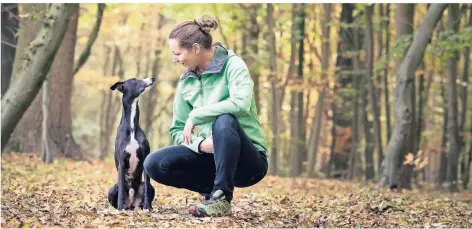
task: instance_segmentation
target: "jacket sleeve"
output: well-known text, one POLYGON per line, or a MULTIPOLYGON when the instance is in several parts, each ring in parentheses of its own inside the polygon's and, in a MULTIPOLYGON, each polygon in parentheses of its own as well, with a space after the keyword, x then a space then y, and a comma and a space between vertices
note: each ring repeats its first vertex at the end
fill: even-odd
POLYGON ((205 139, 202 137, 197 137, 192 132, 192 143, 188 145, 184 144, 182 140, 182 133, 185 126, 186 120, 187 122, 189 112, 192 110, 192 106, 188 102, 183 99, 182 94, 182 83, 179 83, 176 92, 175 97, 173 103, 173 112, 172 123, 169 132, 175 145, 184 145, 193 151, 197 153, 202 153, 198 151, 199 144, 205 139))
POLYGON ((200 125, 212 121, 218 116, 225 113, 234 114, 242 111, 247 112, 250 110, 253 97, 253 88, 254 84, 252 80, 248 69, 244 61, 240 57, 235 57, 228 65, 227 73, 229 92, 229 98, 220 102, 204 106, 193 110, 189 113, 189 117, 195 125, 200 125))

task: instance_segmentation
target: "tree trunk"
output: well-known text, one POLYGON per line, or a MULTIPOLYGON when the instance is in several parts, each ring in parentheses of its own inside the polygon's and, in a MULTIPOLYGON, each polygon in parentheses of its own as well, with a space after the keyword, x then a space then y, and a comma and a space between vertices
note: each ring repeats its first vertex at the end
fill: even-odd
MULTIPOLYGON (((383 38, 382 27, 383 23, 381 22, 383 17, 384 17, 384 4, 378 4, 377 8, 379 12, 378 11, 379 19, 379 28, 377 29, 373 28, 373 33, 376 32, 375 37, 376 37, 375 39, 373 34, 372 43, 373 41, 374 43, 377 38, 376 48, 374 47, 373 46, 373 50, 377 50, 377 54, 373 54, 373 63, 378 62, 382 59, 383 55, 383 38)), ((381 71, 377 71, 372 74, 376 76, 376 77, 372 79, 374 83, 375 89, 375 95, 378 101, 376 104, 376 109, 380 117, 381 115, 381 101, 380 96, 382 92, 381 90, 382 76, 381 71)), ((375 9, 373 5, 372 9, 372 13, 375 14, 375 9)))
MULTIPOLYGON (((155 110, 155 108, 158 104, 158 86, 160 70, 160 56, 163 49, 159 48, 154 50, 154 58, 151 71, 151 76, 156 80, 156 86, 152 87, 148 93, 144 95, 144 100, 146 104, 145 106, 146 108, 144 114, 144 132, 148 135, 149 139, 151 136, 153 123, 154 119, 152 118, 155 110)), ((157 25, 157 30, 160 32, 165 24, 164 16, 161 14, 159 14, 157 25)), ((165 40, 161 36, 157 39, 158 47, 164 47, 165 40)))
MULTIPOLYGON (((464 49, 464 64, 462 77, 461 100, 462 101, 461 106, 461 113, 460 118, 459 129, 461 133, 459 136, 460 140, 460 148, 459 146, 460 152, 464 149, 464 154, 462 162, 462 171, 463 185, 464 189, 467 189, 469 179, 470 169, 470 161, 472 161, 471 155, 468 156, 468 160, 466 160, 465 142, 464 138, 465 134, 465 128, 464 130, 466 116, 468 95, 467 91, 469 83, 469 78, 468 74, 470 57, 470 46, 466 46, 464 49)), ((472 7, 469 5, 469 12, 470 10, 469 17, 468 26, 472 26, 472 7)), ((471 148, 472 150, 472 143, 471 148)))
MULTIPOLYGON (((436 57, 432 57, 432 60, 431 69, 428 73, 428 79, 423 96, 424 96, 423 104, 424 104, 422 109, 425 110, 429 103, 430 91, 433 80, 433 75, 435 67, 435 63, 434 58, 436 57)), ((422 169, 421 173, 423 174, 423 181, 434 182, 432 183, 436 182, 430 178, 432 177, 431 169, 433 166, 431 162, 432 158, 431 154, 427 154, 429 155, 425 157, 424 153, 423 156, 428 162, 422 169)), ((423 110, 422 119, 422 130, 426 129, 426 123, 429 123, 430 119, 428 115, 425 119, 424 112, 423 110)))
POLYGON ((80 54, 78 62, 74 65, 74 69, 73 74, 75 75, 80 69, 87 60, 91 53, 91 49, 95 41, 98 36, 98 32, 99 32, 102 20, 104 10, 107 4, 103 3, 98 3, 97 6, 97 16, 95 24, 90 34, 86 45, 82 53, 80 54))
POLYGON ((433 4, 427 12, 422 23, 419 27, 418 31, 415 35, 413 41, 406 54, 400 66, 397 79, 395 106, 395 123, 392 137, 389 141, 387 149, 387 156, 385 159, 385 165, 384 175, 386 179, 385 185, 391 188, 400 187, 400 169, 403 163, 403 159, 407 148, 407 142, 411 135, 412 111, 411 91, 416 70, 423 57, 428 41, 432 34, 432 31, 448 4, 433 4))
MULTIPOLYGON (((333 140, 331 149, 335 151, 331 153, 330 162, 334 164, 336 172, 335 172, 334 176, 344 176, 347 174, 349 165, 348 166, 349 155, 351 151, 352 129, 354 110, 353 106, 354 102, 353 94, 355 90, 350 86, 354 83, 352 59, 348 53, 355 50, 352 37, 352 28, 341 26, 339 32, 340 36, 337 48, 338 55, 336 60, 337 76, 335 86, 334 88, 335 98, 333 102, 333 125, 332 138, 333 140)), ((354 22, 353 13, 355 5, 351 3, 342 4, 342 9, 340 19, 341 23, 350 24, 354 22)))
MULTIPOLYGON (((158 104, 157 97, 158 99, 158 94, 157 85, 150 89, 148 96, 145 100, 146 102, 146 113, 144 113, 144 132, 146 133, 150 133, 153 123, 153 119, 152 119, 154 111, 154 107, 158 104)), ((162 50, 156 50, 155 53, 153 64, 151 72, 152 77, 158 82, 160 69, 159 67, 160 61, 160 54, 162 50)))
MULTIPOLYGON (((447 60, 448 72, 448 94, 449 124, 448 128, 449 136, 449 141, 448 164, 447 170, 448 190, 451 192, 457 192, 457 184, 458 160, 459 150, 457 116, 458 118, 457 105, 457 85, 456 87, 458 51, 455 51, 452 57, 447 60)), ((448 29, 458 32, 460 15, 458 4, 450 4, 448 10, 448 29)))
POLYGON ((1 53, 1 95, 3 96, 7 90, 10 84, 13 67, 14 62, 15 58, 17 40, 15 37, 19 27, 18 12, 18 3, 2 3, 1 6, 2 10, 1 15, 2 19, 1 22, 1 38, 2 42, 1 47, 2 52, 1 53))
POLYGON ((149 71, 151 67, 150 68, 151 64, 152 56, 152 52, 149 52, 148 56, 147 54, 145 69, 145 76, 148 76, 149 75, 149 71))
POLYGON ((291 163, 290 177, 294 177, 298 176, 301 170, 301 157, 298 146, 300 140, 299 137, 300 127, 299 129, 298 115, 297 117, 298 112, 297 101, 297 92, 293 91, 292 90, 290 100, 290 108, 291 106, 290 115, 290 137, 291 135, 290 142, 290 165, 291 163))
MULTIPOLYGON (((361 89, 360 83, 362 74, 361 73, 361 69, 359 61, 359 52, 352 58, 353 66, 355 73, 353 81, 354 81, 354 89, 355 89, 353 101, 354 105, 353 106, 354 111, 352 122, 352 138, 350 151, 349 158, 349 169, 348 174, 346 178, 352 180, 354 176, 354 171, 356 160, 357 150, 359 142, 358 120, 359 112, 358 103, 359 105, 359 96, 361 89)), ((359 29, 358 28, 353 28, 353 43, 355 51, 360 49, 359 29)))
MULTIPOLYGON (((463 179, 463 187, 464 189, 468 189, 468 185, 470 177, 472 161, 472 145, 471 143, 469 148, 468 155, 467 170, 463 173, 465 173, 463 179)), ((470 128, 470 134, 472 134, 472 128, 470 128)), ((471 121, 472 123, 472 119, 471 117, 471 121)))
POLYGON ((274 30, 275 28, 273 14, 273 5, 269 3, 267 6, 267 13, 266 20, 268 27, 268 45, 270 57, 269 60, 269 65, 270 71, 269 78, 271 82, 272 111, 272 115, 271 119, 272 123, 272 140, 270 160, 270 175, 277 175, 278 169, 279 134, 280 132, 278 122, 279 124, 279 103, 277 93, 277 78, 276 71, 277 73, 276 56, 276 39, 274 30))
POLYGON ((247 61, 250 59, 250 55, 248 53, 248 46, 249 34, 247 26, 245 23, 241 23, 240 28, 242 33, 241 34, 241 57, 244 58, 242 59, 247 61))
MULTIPOLYGON (((419 86, 418 90, 419 94, 418 109, 419 107, 417 123, 416 138, 417 143, 416 141, 414 152, 418 152, 420 148, 421 138, 422 133, 424 125, 424 107, 426 103, 425 102, 426 98, 424 97, 426 96, 425 91, 424 73, 420 73, 422 74, 419 77, 419 86)), ((425 71, 424 60, 419 67, 420 71, 425 71)))
MULTIPOLYGON (((387 65, 384 69, 383 73, 384 79, 383 78, 384 86, 384 96, 385 114, 386 118, 387 138, 387 142, 390 141, 391 133, 391 121, 390 102, 389 97, 388 76, 388 67, 387 65)), ((387 19, 382 23, 384 23, 386 39, 385 44, 385 52, 386 62, 389 63, 390 61, 389 57, 390 35, 390 30, 389 26, 390 18, 390 3, 386 3, 386 15, 387 19)), ((378 170, 380 174, 381 168, 382 160, 378 160, 378 170)))
MULTIPOLYGON (((109 152, 108 151, 104 151, 104 144, 106 132, 106 110, 107 94, 108 90, 104 90, 103 92, 102 90, 102 100, 100 108, 100 131, 99 138, 97 144, 100 148, 99 149, 99 159, 102 160, 106 157, 109 152)), ((105 62, 103 68, 103 74, 105 77, 108 73, 108 68, 110 57, 111 47, 105 45, 105 53, 104 51, 105 58, 105 62)), ((115 58, 114 61, 115 63, 115 58)))
POLYGON ((445 83, 441 82, 441 95, 443 99, 444 103, 443 124, 443 128, 441 145, 440 154, 440 162, 437 180, 437 185, 440 189, 442 185, 446 179, 447 171, 447 150, 448 132, 447 128, 449 119, 447 118, 449 117, 448 110, 448 100, 446 94, 445 83))
MULTIPOLYGON (((326 91, 325 90, 329 85, 327 77, 327 73, 329 66, 329 61, 331 52, 330 47, 330 27, 328 23, 331 21, 331 4, 325 3, 323 5, 324 13, 324 17, 321 23, 323 40, 322 41, 321 72, 322 70, 321 82, 323 86, 320 89, 317 103, 316 108, 316 112, 314 117, 312 121, 312 126, 311 133, 309 138, 308 157, 308 166, 307 175, 313 178, 316 164, 316 156, 318 152, 319 146, 319 141, 322 124, 322 119, 324 100, 326 91)), ((308 111, 308 105, 307 108, 308 111)))
POLYGON ((50 81, 50 74, 48 74, 48 75, 44 81, 42 91, 42 112, 43 116, 42 125, 42 138, 41 157, 42 161, 48 163, 52 163, 53 161, 53 153, 50 149, 50 144, 48 136, 48 127, 49 115, 50 93, 50 83, 47 81, 50 81))
MULTIPOLYGON (((137 50, 137 55, 135 56, 136 62, 136 76, 137 78, 141 78, 141 60, 144 59, 140 57, 142 57, 142 43, 139 43, 137 50)), ((141 26, 140 30, 140 34, 143 34, 145 27, 145 23, 142 23, 141 26)), ((142 76, 147 77, 146 74, 146 73, 142 76)))
MULTIPOLYGON (((414 28, 414 22, 415 4, 408 3, 406 4, 397 4, 395 15, 396 35, 397 39, 403 36, 409 35, 413 34, 414 28)), ((410 92, 410 97, 412 105, 410 110, 411 122, 411 126, 416 126, 416 77, 411 82, 412 86, 410 92)), ((410 128, 410 131, 408 141, 406 145, 405 153, 409 153, 416 154, 412 151, 415 147, 416 140, 415 139, 416 135, 414 132, 417 128, 410 128)), ((411 176, 409 172, 405 172, 402 176, 402 181, 409 189, 410 185, 410 180, 411 176)), ((401 61, 397 59, 396 64, 396 71, 398 77, 399 75, 399 68, 401 61)), ((402 167, 403 171, 409 170, 408 165, 402 167)), ((407 48, 403 52, 404 55, 408 48, 407 48)))
MULTIPOLYGON (((298 107, 297 111, 298 131, 297 151, 299 155, 298 163, 300 167, 297 176, 301 175, 303 169, 302 165, 304 160, 305 162, 307 158, 306 141, 306 121, 304 117, 304 93, 301 89, 298 93, 298 107)), ((303 3, 300 4, 299 21, 299 31, 298 40, 299 44, 298 61, 299 61, 298 66, 298 81, 303 82, 304 53, 305 23, 305 11, 306 5, 303 3)))
MULTIPOLYGON (((362 79, 362 85, 359 90, 361 94, 362 119, 363 123, 365 138, 365 147, 364 152, 366 169, 365 167, 365 176, 366 180, 372 180, 375 174, 374 170, 373 157, 373 150, 372 137, 371 126, 372 122, 369 121, 368 116, 368 95, 369 91, 372 93, 373 88, 371 80, 372 76, 373 64, 373 41, 372 18, 371 14, 373 13, 372 6, 367 6, 365 14, 366 16, 367 27, 366 34, 366 44, 367 64, 366 75, 362 79)), ((371 105, 375 115, 376 108, 376 104, 377 104, 371 95, 371 105)), ((374 131, 374 134, 378 134, 378 132, 374 131)), ((380 43, 379 48, 380 50, 381 45, 380 43)))
MULTIPOLYGON (((405 3, 403 4, 399 3, 396 8, 395 15, 395 30, 397 39, 405 35, 409 35, 413 34, 414 30, 414 22, 415 4, 409 3, 405 3)), ((401 62, 400 60, 396 60, 395 63, 395 67, 397 75, 398 73, 401 62)), ((408 48, 406 48, 403 53, 405 54, 408 48)))
MULTIPOLYGON (((413 152, 415 152, 415 155, 419 152, 420 148, 422 133, 424 125, 424 107, 426 103, 425 102, 425 92, 424 71, 425 73, 424 59, 421 63, 419 68, 422 72, 420 76, 419 77, 419 82, 418 91, 419 95, 418 108, 418 112, 416 124, 416 128, 415 132, 416 136, 415 149, 414 147, 413 152)), ((414 165, 410 166, 410 173, 412 173, 413 179, 416 179, 418 175, 418 172, 414 171, 414 165)), ((420 154, 421 158, 424 159, 424 154, 420 154)))
POLYGON ((258 45, 260 29, 259 23, 257 21, 258 12, 260 5, 258 4, 252 4, 250 8, 249 23, 250 23, 249 40, 249 46, 251 50, 251 54, 248 62, 252 78, 254 82, 254 93, 256 106, 258 115, 260 112, 261 102, 260 95, 260 81, 259 83, 260 74, 258 62, 255 58, 258 58, 258 53, 259 49, 258 45))
POLYGON ((372 112, 374 117, 374 141, 378 156, 378 160, 381 161, 383 160, 383 149, 381 136, 382 136, 381 128, 380 124, 380 115, 377 97, 376 93, 376 89, 372 81, 373 71, 373 62, 374 52, 373 48, 374 44, 373 35, 372 16, 373 12, 373 6, 371 5, 366 7, 366 17, 367 27, 366 32, 367 36, 366 37, 367 49, 366 53, 367 57, 367 84, 369 88, 371 103, 372 112))
MULTIPOLYGON (((422 132, 424 128, 424 112, 425 104, 427 104, 426 97, 426 92, 424 84, 424 77, 426 68, 425 67, 425 60, 423 60, 420 65, 419 69, 420 69, 421 73, 419 77, 419 88, 418 90, 419 94, 419 98, 418 105, 419 109, 418 113, 417 120, 416 140, 415 147, 413 151, 415 154, 419 152, 420 148, 422 133, 422 132)), ((413 177, 417 177, 417 173, 413 171, 413 167, 410 168, 410 173, 413 173, 413 177)), ((428 90, 432 80, 432 76, 428 80, 428 90)), ((433 39, 429 38, 429 43, 431 43, 433 39)), ((427 4, 427 9, 429 9, 430 5, 431 4, 427 4)), ((420 156, 424 158, 423 154, 420 156)))
POLYGON ((23 66, 18 83, 11 87, 2 99, 2 142, 2 151, 19 121, 38 93, 43 82, 51 67, 55 55, 61 43, 68 26, 69 20, 74 8, 74 4, 52 4, 48 11, 49 18, 42 28, 36 39, 32 43, 28 50, 28 58, 23 66), (28 90, 23 89, 28 88, 28 90))
MULTIPOLYGON (((103 114, 103 126, 101 126, 103 135, 102 133, 100 144, 100 160, 103 160, 110 152, 111 139, 112 131, 112 126, 114 123, 110 120, 112 120, 113 112, 114 108, 113 107, 113 95, 111 90, 106 90, 103 94, 104 98, 103 102, 104 104, 103 109, 104 107, 103 114)), ((111 71, 111 75, 115 77, 116 71, 116 67, 119 65, 120 53, 119 49, 116 45, 114 48, 114 54, 112 67, 111 71)), ((111 51, 111 47, 107 50, 111 51)), ((122 106, 119 103, 118 106, 122 106)))
MULTIPOLYGON (((334 125, 334 121, 336 118, 335 107, 336 109, 334 102, 331 104, 331 108, 333 112, 332 117, 332 121, 333 123, 331 129, 331 133, 332 139, 330 147, 330 153, 327 165, 325 167, 325 176, 328 177, 333 177, 332 172, 331 172, 334 165, 335 152, 336 140, 336 126, 334 125)), ((334 92, 336 92, 336 88, 334 88, 334 92)))
MULTIPOLYGON (((121 99, 122 101, 120 94, 116 93, 114 93, 110 90, 108 91, 112 93, 111 99, 111 103, 110 108, 111 111, 109 115, 109 132, 107 136, 108 140, 113 139, 114 135, 114 130, 116 130, 115 125, 117 122, 117 120, 120 116, 120 112, 122 109, 122 104, 121 99)), ((117 54, 117 60, 118 74, 120 81, 124 81, 125 80, 124 73, 125 72, 123 60, 123 56, 127 56, 127 52, 129 51, 129 47, 122 53, 118 45, 115 45, 115 49, 117 54)), ((114 141, 112 141, 110 146, 113 146, 114 141)))
MULTIPOLYGON (((373 179, 375 175, 373 155, 373 147, 371 127, 371 123, 368 119, 368 104, 367 106, 368 98, 368 89, 364 86, 361 90, 361 97, 362 116, 365 138, 365 146, 364 150, 365 162, 366 167, 365 170, 365 177, 367 181, 373 179)), ((364 76, 364 80, 366 80, 365 78, 364 76)))
POLYGON ((49 109, 51 116, 48 126, 49 126, 49 136, 51 140, 51 150, 56 153, 78 160, 83 158, 83 156, 79 146, 75 141, 72 134, 72 120, 71 105, 73 86, 73 78, 74 74, 73 70, 76 39, 79 11, 79 4, 72 4, 73 12, 67 30, 62 43, 57 53, 57 58, 55 58, 50 71, 51 77, 51 100, 49 109))
MULTIPOLYGON (((414 31, 414 22, 415 4, 397 4, 396 15, 395 14, 396 33, 397 39, 403 36, 412 35, 414 31)), ((416 156, 416 152, 414 152, 416 141, 416 103, 416 77, 414 77, 411 82, 412 86, 411 85, 410 96, 412 106, 410 110, 411 120, 411 126, 415 128, 410 128, 410 132, 408 141, 406 144, 405 154, 410 153, 416 156)), ((409 172, 411 169, 411 165, 404 165, 402 168, 402 180, 399 182, 402 182, 402 186, 406 188, 411 188, 411 172, 409 172)), ((396 64, 397 76, 399 72, 400 61, 397 59, 396 64)), ((408 47, 403 50, 403 54, 405 54, 408 48, 408 47)))
MULTIPOLYGON (((419 108, 417 120, 417 125, 416 136, 415 138, 416 140, 413 151, 416 155, 419 151, 421 146, 421 142, 422 132, 424 128, 425 123, 424 118, 424 110, 427 103, 427 94, 429 91, 432 81, 432 74, 429 75, 428 82, 425 90, 424 81, 424 77, 426 68, 425 67, 425 63, 424 59, 421 63, 420 68, 421 74, 419 78, 419 97, 418 106, 419 108)), ((410 167, 410 173, 413 173, 413 177, 416 178, 418 174, 417 172, 413 172, 413 167, 410 167)), ((423 180, 425 177, 425 167, 423 167, 420 172, 423 173, 423 180)), ((427 4, 425 9, 429 9, 431 4, 427 4)), ((432 38, 430 38, 428 43, 430 44, 432 42, 432 38)), ((424 154, 422 154, 421 157, 424 158, 424 154)), ((433 70, 434 68, 434 60, 433 62, 433 70)))
MULTIPOLYGON (((299 126, 298 117, 297 92, 292 89, 290 99, 290 108, 291 106, 290 115, 290 162, 291 166, 290 175, 293 177, 297 176, 301 170, 301 164, 300 155, 298 150, 299 132, 301 127, 299 126)), ((297 32, 298 22, 298 17, 299 4, 295 3, 292 6, 292 22, 291 45, 291 52, 288 73, 288 80, 294 80, 295 70, 296 51, 296 46, 298 31, 297 32)))
MULTIPOLYGON (((21 68, 28 56, 28 46, 38 34, 42 27, 41 18, 45 16, 47 11, 47 4, 21 4, 22 8, 22 14, 29 15, 21 20, 18 38, 14 64, 13 65, 13 71, 11 75, 11 81, 13 85, 18 78, 21 68), (37 17, 30 16, 32 15, 37 15, 37 17)), ((9 141, 3 150, 7 152, 11 151, 16 152, 37 152, 40 150, 33 150, 33 148, 37 147, 40 142, 40 139, 36 137, 41 135, 41 121, 42 119, 40 113, 29 112, 29 110, 40 110, 40 99, 34 99, 30 106, 29 106, 12 133, 9 141), (29 133, 29 135, 24 139, 25 133, 29 133)))
POLYGON ((47 11, 47 4, 41 3, 43 4, 20 4, 22 10, 21 14, 28 16, 22 18, 19 26, 17 43, 15 57, 13 67, 13 71, 11 75, 11 83, 19 78, 19 74, 22 68, 23 64, 27 58, 28 54, 28 49, 29 45, 38 34, 41 29, 43 25, 41 19, 46 15, 47 11))

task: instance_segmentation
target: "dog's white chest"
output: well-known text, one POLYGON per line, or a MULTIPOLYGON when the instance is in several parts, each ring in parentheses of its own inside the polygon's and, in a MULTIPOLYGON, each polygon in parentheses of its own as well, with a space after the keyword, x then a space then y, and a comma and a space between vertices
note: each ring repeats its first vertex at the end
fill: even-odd
POLYGON ((134 132, 131 137, 130 142, 125 149, 126 153, 129 154, 130 154, 129 161, 129 167, 127 177, 130 179, 134 179, 134 172, 138 166, 139 160, 137 156, 137 150, 139 147, 139 145, 134 136, 134 132))
POLYGON ((136 139, 135 138, 134 134, 132 134, 131 137, 130 141, 124 150, 130 154, 136 153, 136 152, 139 147, 139 145, 136 139))
POLYGON ((132 130, 129 143, 128 144, 125 149, 126 153, 130 154, 129 161, 128 178, 133 179, 134 179, 134 172, 138 166, 139 160, 137 156, 137 150, 139 147, 139 145, 136 139, 134 129, 134 118, 136 114, 136 109, 137 99, 135 99, 132 104, 131 111, 131 116, 129 121, 132 130))

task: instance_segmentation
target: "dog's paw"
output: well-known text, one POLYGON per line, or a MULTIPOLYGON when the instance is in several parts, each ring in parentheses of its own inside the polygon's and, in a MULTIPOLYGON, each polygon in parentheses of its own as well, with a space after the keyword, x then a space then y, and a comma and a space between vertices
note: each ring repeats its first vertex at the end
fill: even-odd
POLYGON ((135 212, 138 214, 149 214, 153 212, 153 209, 151 208, 147 209, 139 208, 135 208, 134 211, 135 212))
POLYGON ((152 206, 149 205, 149 206, 144 205, 142 209, 144 210, 142 211, 152 211, 152 206))

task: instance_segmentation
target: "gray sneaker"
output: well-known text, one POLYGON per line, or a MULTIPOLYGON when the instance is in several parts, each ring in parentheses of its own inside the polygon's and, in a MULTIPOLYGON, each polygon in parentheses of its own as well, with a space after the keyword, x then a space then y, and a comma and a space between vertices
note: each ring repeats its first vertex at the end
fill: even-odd
POLYGON ((219 217, 226 216, 232 214, 230 202, 227 200, 222 190, 216 190, 209 199, 205 201, 201 204, 193 205, 189 207, 189 213, 194 216, 201 217, 209 216, 212 217, 219 217))

